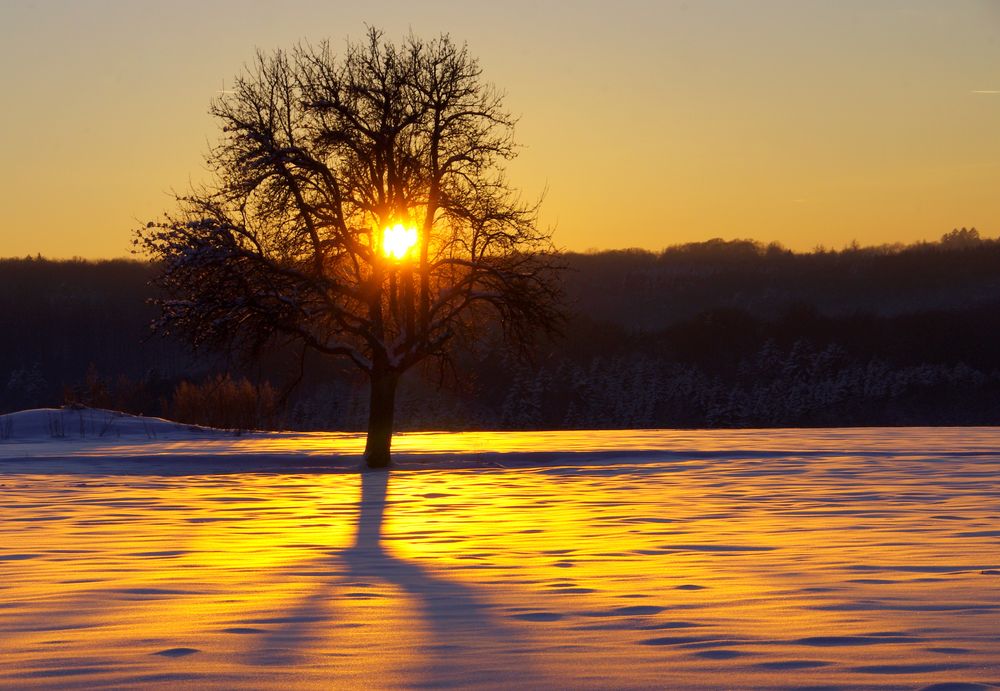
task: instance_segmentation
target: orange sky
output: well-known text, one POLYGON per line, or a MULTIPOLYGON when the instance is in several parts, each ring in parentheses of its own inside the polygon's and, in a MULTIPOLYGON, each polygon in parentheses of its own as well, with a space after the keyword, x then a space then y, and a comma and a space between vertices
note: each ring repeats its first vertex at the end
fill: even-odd
POLYGON ((510 110, 522 115, 517 137, 526 148, 509 173, 530 197, 548 187, 542 222, 556 227, 557 244, 572 249, 664 246, 718 236, 777 240, 795 249, 933 239, 956 226, 976 226, 985 236, 1000 236, 1000 4, 994 0, 875 0, 592 1, 420 2, 400 1, 228 2, 35 2, 7 0, 0 7, 0 87, 4 96, 0 122, 0 256, 111 257, 127 255, 132 228, 170 206, 169 190, 181 190, 204 175, 203 156, 217 129, 206 113, 208 103, 257 48, 269 49, 329 37, 335 43, 363 34, 366 21, 396 38, 409 30, 426 37, 447 30, 480 57, 487 77, 507 91, 510 110))

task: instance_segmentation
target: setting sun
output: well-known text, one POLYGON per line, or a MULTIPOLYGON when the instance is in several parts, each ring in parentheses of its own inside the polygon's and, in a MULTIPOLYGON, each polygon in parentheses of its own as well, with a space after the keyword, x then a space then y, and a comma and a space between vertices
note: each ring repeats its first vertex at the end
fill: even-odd
POLYGON ((386 227, 383 232, 382 248, 384 253, 387 257, 391 256, 397 260, 403 259, 412 247, 416 246, 417 238, 417 230, 412 227, 406 227, 401 224, 397 224, 391 227, 386 227))

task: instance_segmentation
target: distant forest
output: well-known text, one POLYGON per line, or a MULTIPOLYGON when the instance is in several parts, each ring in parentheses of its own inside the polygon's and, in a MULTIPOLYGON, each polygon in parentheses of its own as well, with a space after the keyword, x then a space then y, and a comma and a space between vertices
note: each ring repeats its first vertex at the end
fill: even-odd
MULTIPOLYGON (((637 250, 564 255, 568 321, 562 339, 542 342, 531 360, 518 360, 492 341, 457 356, 457 372, 421 371, 404 378, 397 402, 399 429, 647 428, 1000 424, 1000 242, 963 228, 946 234, 939 242, 794 253, 775 244, 716 240, 670 247, 659 253, 637 250)), ((133 261, 56 261, 30 258, 0 260, 0 411, 78 403, 228 427, 360 430, 365 426, 367 385, 348 367, 277 348, 251 361, 237 362, 221 353, 192 352, 181 339, 149 336, 152 265, 133 261)))

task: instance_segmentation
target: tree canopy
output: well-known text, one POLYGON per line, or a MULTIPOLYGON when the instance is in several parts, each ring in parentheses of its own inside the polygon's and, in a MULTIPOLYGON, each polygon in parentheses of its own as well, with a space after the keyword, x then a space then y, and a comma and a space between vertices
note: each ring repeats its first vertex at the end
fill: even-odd
POLYGON ((395 45, 374 29, 338 56, 328 43, 263 54, 236 79, 232 92, 217 99, 211 107, 223 134, 208 156, 213 182, 178 198, 176 209, 138 231, 136 245, 162 265, 160 330, 180 329, 196 341, 253 350, 273 340, 296 341, 303 348, 349 359, 372 378, 368 465, 388 465, 395 386, 401 373, 427 358, 446 359, 455 342, 480 339, 486 324, 497 322, 513 344, 525 345, 538 330, 550 330, 558 323, 558 267, 550 233, 537 225, 537 203, 525 202, 505 177, 504 164, 515 157, 514 118, 504 109, 503 94, 483 79, 478 61, 446 35, 427 42, 412 36, 395 45))

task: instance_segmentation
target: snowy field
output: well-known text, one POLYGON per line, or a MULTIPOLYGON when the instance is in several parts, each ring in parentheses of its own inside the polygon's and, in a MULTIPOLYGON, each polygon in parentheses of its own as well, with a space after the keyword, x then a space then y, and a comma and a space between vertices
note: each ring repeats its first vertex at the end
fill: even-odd
POLYGON ((0 419, 0 688, 253 688, 418 687, 966 689, 1000 688, 1000 428, 562 432, 400 435, 395 443, 399 471, 357 474, 362 439, 355 434, 236 434, 96 411, 29 411, 0 419))

